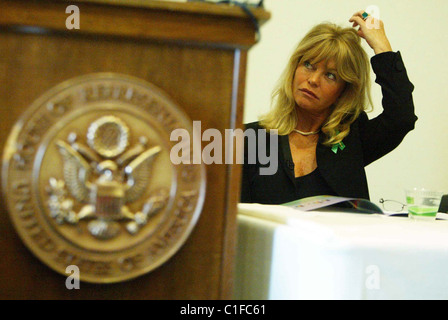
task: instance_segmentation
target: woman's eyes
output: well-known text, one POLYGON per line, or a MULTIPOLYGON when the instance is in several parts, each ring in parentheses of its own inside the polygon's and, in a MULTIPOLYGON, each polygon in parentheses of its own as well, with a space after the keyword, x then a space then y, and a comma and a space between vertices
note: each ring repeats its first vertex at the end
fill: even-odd
MULTIPOLYGON (((303 64, 306 69, 313 70, 315 69, 313 65, 308 61, 305 61, 303 64)), ((331 72, 327 72, 329 73, 326 73, 327 78, 328 78, 335 81, 337 80, 337 75, 331 72)))
POLYGON ((332 80, 336 80, 337 78, 335 74, 331 73, 327 73, 327 77, 332 80))
POLYGON ((306 61, 305 60, 304 65, 307 69, 312 69, 313 67, 313 66, 310 62, 306 61))

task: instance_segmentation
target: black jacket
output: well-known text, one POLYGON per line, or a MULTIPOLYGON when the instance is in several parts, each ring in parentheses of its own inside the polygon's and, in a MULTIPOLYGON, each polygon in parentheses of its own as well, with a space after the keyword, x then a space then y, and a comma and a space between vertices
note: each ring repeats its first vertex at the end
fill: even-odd
MULTIPOLYGON (((369 120, 366 113, 362 113, 351 125, 350 132, 343 141, 345 148, 334 153, 331 147, 323 146, 324 134, 320 134, 316 150, 317 166, 323 178, 338 196, 362 198, 369 199, 368 186, 364 167, 388 153, 398 146, 408 132, 412 130, 417 119, 414 113, 414 107, 412 97, 413 85, 409 80, 400 53, 386 52, 371 57, 372 68, 376 75, 376 81, 381 87, 383 96, 382 103, 384 111, 378 116, 369 120)), ((292 201, 297 199, 297 188, 294 176, 294 166, 289 145, 288 135, 278 136, 278 169, 274 175, 260 175, 260 168, 270 166, 257 158, 256 163, 248 163, 251 155, 246 142, 245 147, 242 184, 241 202, 271 204, 279 204, 292 201)), ((245 129, 262 129, 258 122, 247 124, 245 129)), ((262 146, 270 154, 269 133, 265 133, 267 143, 262 146)), ((260 142, 260 136, 256 135, 257 149, 260 142)))

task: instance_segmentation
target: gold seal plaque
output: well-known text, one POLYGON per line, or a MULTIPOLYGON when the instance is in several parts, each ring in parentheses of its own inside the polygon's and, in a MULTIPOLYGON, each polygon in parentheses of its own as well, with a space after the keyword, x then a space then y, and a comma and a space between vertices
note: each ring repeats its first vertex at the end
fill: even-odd
POLYGON ((131 279, 151 271, 165 262, 177 252, 189 236, 200 215, 205 194, 205 171, 202 164, 174 163, 170 160, 171 148, 179 142, 170 140, 172 130, 183 129, 192 136, 192 121, 173 101, 156 87, 142 80, 118 74, 98 73, 69 80, 54 87, 33 103, 13 128, 6 144, 3 162, 3 190, 12 222, 24 243, 40 260, 59 273, 66 275, 66 268, 71 265, 79 267, 80 280, 96 283, 111 283, 131 279))

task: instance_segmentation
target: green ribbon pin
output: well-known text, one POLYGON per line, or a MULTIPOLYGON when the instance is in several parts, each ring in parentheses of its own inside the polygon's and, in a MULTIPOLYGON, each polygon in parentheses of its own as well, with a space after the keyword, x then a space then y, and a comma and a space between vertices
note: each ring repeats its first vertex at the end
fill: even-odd
MULTIPOLYGON (((336 154, 338 151, 339 148, 342 152, 343 149, 344 151, 345 145, 341 140, 341 142, 333 145, 332 146, 331 150, 336 154)), ((336 131, 336 135, 338 135, 340 133, 337 129, 336 131)))
POLYGON ((336 144, 333 145, 331 149, 335 154, 338 152, 338 149, 342 150, 340 151, 344 150, 345 146, 345 144, 341 141, 340 143, 336 144))

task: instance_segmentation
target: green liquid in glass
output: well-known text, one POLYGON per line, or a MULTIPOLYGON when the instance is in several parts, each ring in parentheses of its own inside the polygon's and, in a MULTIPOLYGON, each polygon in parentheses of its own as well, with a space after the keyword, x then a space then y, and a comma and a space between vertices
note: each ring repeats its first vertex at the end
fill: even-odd
POLYGON ((434 207, 418 206, 412 206, 414 207, 409 207, 408 210, 411 215, 418 217, 435 217, 437 213, 438 209, 438 207, 434 207))

